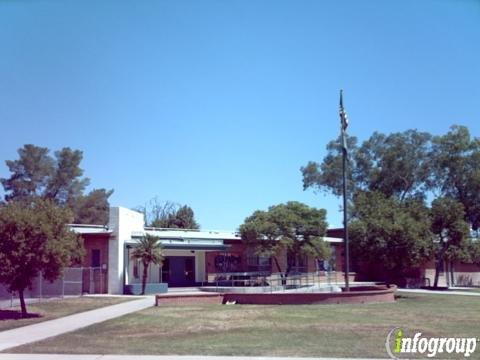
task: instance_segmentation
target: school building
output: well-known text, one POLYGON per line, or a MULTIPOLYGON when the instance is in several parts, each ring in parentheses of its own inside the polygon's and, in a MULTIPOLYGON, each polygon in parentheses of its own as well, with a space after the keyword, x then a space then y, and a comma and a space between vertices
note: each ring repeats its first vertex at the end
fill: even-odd
MULTIPOLYGON (((142 263, 131 259, 131 253, 140 238, 148 234, 158 237, 163 246, 165 259, 162 268, 151 264, 148 271, 148 285, 152 291, 161 289, 156 284, 167 283, 169 287, 182 286, 195 286, 214 282, 229 273, 252 272, 277 272, 270 259, 257 256, 244 245, 239 235, 235 232, 153 228, 144 226, 144 214, 122 207, 111 207, 108 226, 74 224, 70 225, 71 229, 83 237, 86 253, 82 266, 98 270, 95 281, 102 284, 100 292, 106 292, 112 294, 122 294, 139 288, 143 271, 142 263)), ((286 255, 278 258, 283 271, 289 261, 293 272, 311 272, 329 270, 336 270, 338 278, 342 279, 343 247, 342 239, 325 236, 324 240, 332 246, 332 258, 326 262, 310 258, 289 259, 286 255)))
MULTIPOLYGON (((162 291, 162 284, 166 284, 170 287, 183 286, 195 286, 215 283, 219 278, 224 279, 229 274, 247 272, 279 272, 270 259, 257 256, 243 244, 239 234, 232 232, 179 229, 167 229, 144 227, 144 214, 122 207, 111 207, 108 226, 86 225, 71 224, 71 229, 83 236, 86 253, 82 266, 86 268, 95 269, 93 285, 89 286, 90 291, 113 294, 134 293, 139 292, 143 270, 141 263, 131 259, 131 253, 140 238, 148 234, 158 237, 164 249, 165 259, 162 268, 151 264, 148 271, 147 290, 154 292, 162 291)), ((293 273, 313 273, 322 274, 326 271, 334 271, 337 281, 343 281, 344 276, 343 271, 344 262, 342 229, 330 229, 324 239, 332 248, 332 258, 324 261, 306 257, 293 259, 284 254, 277 257, 283 272, 288 262, 293 273)), ((457 285, 480 286, 480 266, 456 262, 445 265, 440 278, 439 286, 457 285)), ((434 265, 433 261, 420 268, 413 270, 415 286, 433 284, 434 276, 434 265)), ((350 279, 354 281, 355 273, 350 273, 350 279)), ((361 280, 375 280, 361 278, 361 280)))

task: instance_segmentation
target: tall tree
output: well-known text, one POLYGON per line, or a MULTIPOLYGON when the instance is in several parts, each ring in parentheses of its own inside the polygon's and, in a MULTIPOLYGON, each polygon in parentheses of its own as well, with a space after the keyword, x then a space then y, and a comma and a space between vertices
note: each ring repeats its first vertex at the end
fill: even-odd
MULTIPOLYGON (((366 216, 360 207, 366 206, 366 198, 375 198, 381 195, 385 199, 377 199, 380 207, 386 201, 400 202, 394 208, 407 215, 418 208, 418 204, 423 203, 429 194, 435 197, 447 197, 455 199, 463 205, 465 210, 464 216, 474 230, 480 229, 480 139, 471 137, 467 127, 453 126, 447 134, 434 137, 427 133, 411 130, 386 135, 376 132, 359 146, 355 138, 349 138, 349 166, 350 204, 354 214, 351 221, 357 221, 351 226, 361 226, 365 229, 375 229, 378 222, 375 217, 382 217, 381 212, 374 216, 366 216)), ((341 196, 341 142, 338 140, 327 145, 327 154, 321 163, 310 162, 302 168, 304 189, 312 188, 332 193, 337 196, 341 196)), ((372 232, 366 237, 353 235, 352 246, 374 244, 380 250, 386 245, 394 251, 398 237, 395 233, 386 231, 379 235, 376 241, 372 232)), ((410 244, 414 253, 419 245, 422 249, 424 245, 420 239, 418 244, 410 244)), ((358 252, 357 256, 368 258, 370 254, 358 252)), ((387 267, 394 263, 385 259, 387 267)), ((437 217, 442 214, 448 217, 446 212, 437 213, 437 217)), ((376 260, 371 258, 372 264, 376 260)))
POLYGON ((186 205, 183 205, 177 210, 171 220, 170 227, 180 228, 193 229, 199 229, 199 225, 196 221, 194 217, 194 213, 192 208, 186 205))
POLYGON ((131 255, 131 259, 138 260, 143 264, 142 287, 142 295, 144 295, 148 276, 148 271, 150 264, 154 264, 160 266, 163 264, 164 257, 163 256, 163 250, 159 238, 148 234, 147 233, 145 237, 141 238, 139 242, 134 249, 131 255))
MULTIPOLYGON (((332 141, 327 144, 327 154, 321 163, 311 161, 305 166, 300 169, 303 176, 303 186, 304 190, 311 189, 322 191, 326 193, 331 193, 336 196, 342 196, 342 188, 343 184, 342 179, 342 141, 339 137, 337 140, 332 141)), ((347 135, 346 139, 349 154, 348 161, 348 167, 349 171, 347 173, 349 190, 346 192, 350 195, 355 192, 359 183, 357 177, 356 154, 358 150, 357 138, 352 136, 347 135)))
POLYGON ((74 222, 78 224, 108 224, 109 208, 109 204, 108 199, 112 194, 114 190, 94 189, 86 195, 81 195, 70 205, 74 210, 74 222))
POLYGON ((10 178, 4 178, 0 179, 6 193, 5 200, 9 201, 14 199, 21 200, 32 197, 43 197, 49 184, 49 180, 55 168, 54 161, 49 155, 49 149, 35 146, 31 144, 28 144, 18 150, 19 160, 7 160, 6 164, 9 170, 12 174, 10 178))
POLYGON ((453 198, 463 204, 465 212, 465 218, 474 230, 480 229, 480 139, 471 137, 469 130, 463 126, 452 126, 449 132, 442 136, 435 137, 433 141, 434 144, 432 153, 434 174, 434 183, 441 196, 445 196, 453 198))
POLYGON ((159 228, 174 228, 195 229, 199 229, 200 226, 196 220, 193 209, 187 205, 180 205, 176 203, 168 201, 162 201, 155 197, 148 202, 145 206, 139 207, 136 209, 144 213, 146 225, 159 228))
MULTIPOLYGON (((378 191, 388 196, 394 196, 402 200, 411 197, 417 197, 430 187, 430 162, 429 158, 431 146, 431 134, 420 132, 414 130, 408 130, 404 132, 386 135, 376 132, 359 147, 355 136, 347 139, 349 151, 349 179, 350 193, 352 197, 358 191, 378 191)), ((342 171, 342 149, 340 140, 330 142, 327 146, 327 154, 321 163, 310 162, 302 169, 304 189, 312 188, 322 190, 340 196, 342 192, 342 180, 340 175, 342 171)))
POLYGON ((330 255, 330 246, 323 241, 327 226, 325 219, 326 210, 313 208, 299 202, 292 201, 285 204, 272 206, 266 211, 255 211, 240 227, 241 238, 248 246, 252 247, 257 255, 271 257, 278 271, 284 279, 288 276, 294 263, 287 261, 286 267, 282 268, 278 257, 285 254, 291 258, 302 256, 311 256, 319 260, 329 259, 330 255))
POLYGON ((79 167, 83 156, 81 151, 71 149, 67 147, 55 152, 54 157, 50 156, 49 149, 28 144, 18 150, 19 159, 5 161, 11 173, 11 177, 0 179, 6 194, 5 201, 36 199, 49 199, 58 205, 67 207, 75 212, 75 221, 84 222, 86 212, 90 215, 85 218, 90 222, 97 224, 105 224, 108 220, 108 197, 114 192, 103 189, 94 190, 85 196, 84 192, 90 181, 88 178, 83 177, 83 170, 79 167), (92 215, 99 215, 94 219, 92 215), (87 210, 86 206, 91 206, 87 210))
POLYGON ((435 235, 435 256, 436 262, 434 283, 434 287, 438 286, 439 275, 443 264, 447 261, 459 260, 470 261, 469 249, 470 251, 469 227, 468 223, 464 220, 465 216, 463 205, 454 199, 444 197, 435 199, 432 203, 431 213, 432 219, 432 230, 435 235))
POLYGON ((80 167, 80 163, 83 157, 83 153, 78 150, 73 150, 67 147, 55 152, 55 157, 54 162, 55 166, 52 172, 49 176, 47 187, 43 195, 44 198, 51 199, 60 205, 68 204, 73 202, 81 196, 86 187, 91 181, 87 178, 82 178, 83 174, 83 171, 80 167))
POLYGON ((469 248, 468 253, 470 257, 469 262, 475 264, 480 265, 480 238, 476 237, 474 237, 469 243, 469 248))
POLYGON ((45 279, 52 281, 60 276, 64 267, 79 261, 83 255, 83 244, 81 238, 70 230, 66 225, 72 221, 72 215, 70 210, 56 206, 51 200, 36 199, 32 201, 10 201, 0 208, 0 281, 8 286, 11 291, 18 291, 23 316, 27 315, 27 311, 24 296, 25 289, 31 287, 33 279, 41 273, 45 279))
POLYGON ((394 282, 400 281, 408 274, 409 270, 419 266, 430 258, 432 254, 432 234, 430 230, 430 222, 428 210, 421 200, 413 199, 405 203, 394 197, 387 197, 381 192, 362 192, 356 193, 355 205, 350 226, 350 237, 352 241, 352 251, 357 262, 362 262, 368 264, 368 268, 363 270, 370 276, 380 280, 394 282))

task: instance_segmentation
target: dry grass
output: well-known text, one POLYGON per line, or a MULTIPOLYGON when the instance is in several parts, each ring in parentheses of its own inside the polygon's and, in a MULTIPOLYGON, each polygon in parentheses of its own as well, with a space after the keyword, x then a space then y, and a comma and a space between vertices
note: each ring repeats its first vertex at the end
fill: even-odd
MULTIPOLYGON (((38 343, 20 347, 8 352, 122 354, 239 355, 363 357, 371 358, 387 356, 384 346, 386 335, 396 325, 409 331, 419 331, 428 336, 462 336, 471 337, 480 335, 480 298, 469 296, 404 294, 393 304, 349 305, 306 305, 294 306, 216 305, 165 307, 151 308, 38 343)), ((469 357, 479 358, 480 350, 469 357)))
POLYGON ((129 298, 113 297, 92 297, 82 296, 84 297, 61 299, 52 299, 37 303, 27 304, 27 309, 30 315, 26 318, 21 318, 20 308, 16 307, 0 310, 0 331, 2 331, 36 323, 61 317, 110 305, 116 304, 130 300, 129 298))

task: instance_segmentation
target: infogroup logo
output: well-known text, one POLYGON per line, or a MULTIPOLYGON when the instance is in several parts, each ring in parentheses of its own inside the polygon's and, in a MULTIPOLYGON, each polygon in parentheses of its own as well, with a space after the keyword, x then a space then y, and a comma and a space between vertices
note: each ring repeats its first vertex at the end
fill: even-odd
POLYGON ((401 359, 404 353, 406 358, 411 358, 417 354, 420 356, 425 355, 429 358, 433 358, 443 354, 453 355, 454 353, 458 357, 470 357, 475 351, 479 340, 475 337, 468 338, 442 337, 423 337, 421 332, 414 333, 413 337, 406 336, 404 331, 397 326, 388 333, 385 344, 388 355, 393 359, 401 359))

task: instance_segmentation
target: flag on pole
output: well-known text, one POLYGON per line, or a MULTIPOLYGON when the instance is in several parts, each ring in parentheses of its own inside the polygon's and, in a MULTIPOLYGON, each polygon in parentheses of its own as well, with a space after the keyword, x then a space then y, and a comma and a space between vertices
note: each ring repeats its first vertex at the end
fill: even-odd
POLYGON ((341 124, 341 125, 342 147, 346 154, 347 152, 347 137, 346 130, 348 126, 349 122, 348 123, 348 118, 343 106, 343 90, 340 90, 340 97, 339 112, 341 124))

